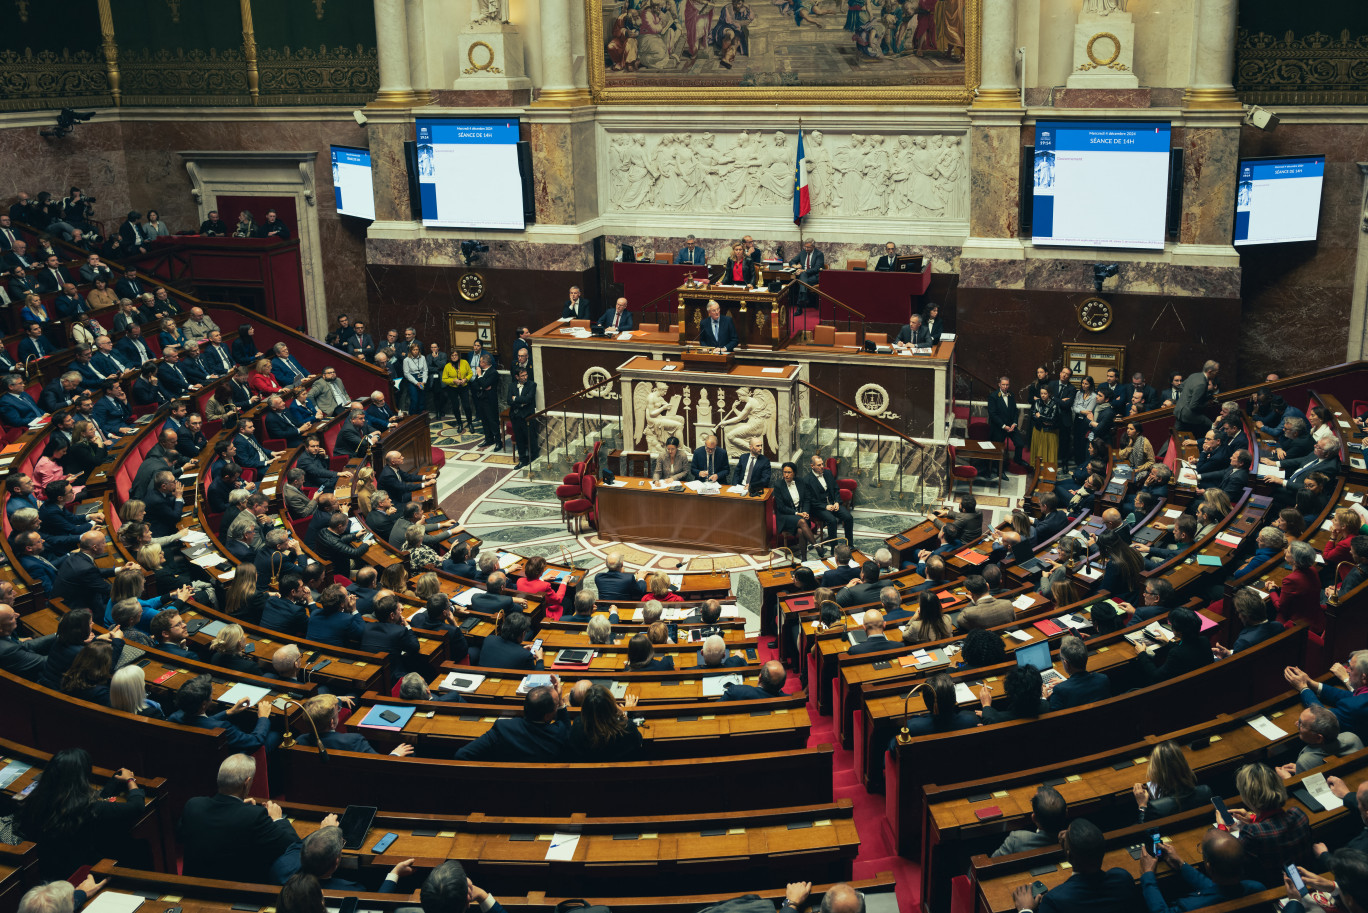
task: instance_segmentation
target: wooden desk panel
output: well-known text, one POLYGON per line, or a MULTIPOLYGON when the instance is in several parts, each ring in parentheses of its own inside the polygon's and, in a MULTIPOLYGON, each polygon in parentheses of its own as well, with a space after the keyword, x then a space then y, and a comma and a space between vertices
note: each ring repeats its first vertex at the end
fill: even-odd
POLYGON ((625 487, 597 487, 599 535, 608 540, 643 541, 752 553, 768 552, 767 511, 770 507, 772 491, 767 489, 762 497, 754 498, 722 492, 715 495, 701 495, 686 489, 680 492, 652 489, 647 479, 618 479, 626 483, 625 487))

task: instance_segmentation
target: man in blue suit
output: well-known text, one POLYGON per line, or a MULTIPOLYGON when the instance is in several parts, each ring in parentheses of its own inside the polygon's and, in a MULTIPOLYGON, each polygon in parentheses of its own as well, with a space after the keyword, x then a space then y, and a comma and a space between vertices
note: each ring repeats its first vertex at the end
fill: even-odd
POLYGON ((92 417, 103 433, 113 437, 131 433, 135 430, 131 408, 127 400, 127 394, 122 385, 115 383, 110 385, 103 397, 95 403, 92 417))
MULTIPOLYGON (((804 241, 804 250, 789 261, 790 265, 800 268, 796 277, 808 286, 818 286, 820 278, 820 272, 824 267, 824 254, 815 248, 814 242, 810 239, 804 241)), ((817 306, 818 302, 816 293, 807 287, 800 286, 798 290, 796 312, 801 314, 804 308, 817 306)))
POLYGON ((57 576, 57 569, 43 554, 44 546, 43 537, 36 531, 21 533, 15 540, 15 550, 18 555, 21 566, 30 576, 42 583, 45 590, 52 592, 57 576))
POLYGON ((1332 479, 1339 474, 1341 466, 1339 457, 1340 441, 1335 435, 1325 435, 1314 447, 1311 459, 1285 479, 1268 478, 1264 481, 1280 487, 1274 494, 1274 504, 1279 508, 1290 506, 1296 502, 1298 493, 1305 487, 1305 478, 1313 472, 1321 472, 1332 479))
POLYGON ((766 699, 785 696, 782 689, 786 681, 786 673, 781 662, 772 660, 763 665, 758 680, 758 687, 744 684, 727 684, 720 701, 733 701, 766 699))
POLYGON ((293 387, 314 382, 316 377, 303 368, 296 358, 290 355, 287 345, 282 342, 275 345, 273 349, 272 368, 272 373, 276 380, 284 387, 293 387))
POLYGON ((607 311, 599 317, 596 325, 600 331, 610 334, 615 334, 619 332, 632 330, 634 326, 634 316, 627 310, 628 302, 626 298, 618 298, 613 311, 607 311))
POLYGON ((646 591, 645 585, 636 575, 623 570, 623 558, 620 553, 612 552, 605 557, 606 570, 596 575, 595 582, 599 600, 639 601, 646 591))
POLYGON ((757 436, 750 439, 750 451, 739 458, 734 475, 737 484, 748 486, 748 491, 755 492, 771 486, 771 463, 763 453, 764 443, 763 437, 757 436))
POLYGON ((278 395, 271 395, 269 402, 269 410, 265 416, 265 432, 269 438, 283 441, 287 447, 298 447, 303 441, 303 428, 288 412, 285 400, 278 395))
POLYGON ((1368 731, 1368 651, 1361 650, 1352 654, 1346 671, 1339 663, 1331 669, 1339 678, 1339 687, 1315 681, 1297 667, 1290 667, 1284 672, 1288 683, 1299 689, 1303 705, 1322 704, 1330 708, 1339 721, 1342 731, 1352 732, 1362 738, 1368 731), (1346 675, 1339 674, 1347 671, 1346 675))
POLYGON ((695 236, 691 234, 686 237, 684 248, 679 249, 674 258, 674 264, 701 265, 706 265, 706 254, 702 247, 697 245, 695 236))
POLYGON ((690 468, 691 475, 696 479, 705 482, 712 481, 724 485, 728 482, 730 467, 726 452, 719 447, 716 436, 710 434, 705 440, 705 444, 694 452, 690 468))
POLYGON ((1051 711, 1064 709, 1108 698, 1112 695, 1110 679, 1100 673, 1087 671, 1088 654, 1086 644, 1080 639, 1071 635, 1062 639, 1059 651, 1067 679, 1056 683, 1050 690, 1048 703, 1051 711))
MULTIPOLYGON (((176 694, 177 710, 168 716, 168 721, 208 729, 223 728, 228 750, 249 755, 265 745, 271 750, 280 743, 280 735, 271 733, 270 718, 271 702, 269 698, 261 700, 254 708, 244 699, 232 707, 211 716, 206 714, 212 705, 211 677, 207 674, 201 674, 182 685, 176 694), (255 709, 257 716, 255 727, 246 732, 230 720, 231 715, 255 709)), ((188 871, 192 853, 187 845, 186 859, 188 871)))
POLYGON ((11 516, 20 509, 28 508, 37 511, 39 507, 38 501, 34 493, 35 482, 31 475, 20 473, 6 479, 5 486, 9 496, 6 502, 6 513, 11 516))
POLYGON ((499 718, 486 733, 456 753, 455 760, 476 760, 489 762, 539 763, 560 761, 566 752, 570 731, 569 714, 563 703, 559 678, 553 675, 551 685, 534 687, 525 696, 523 718, 499 718))
POLYGON ((703 320, 699 336, 699 343, 706 348, 721 348, 730 353, 739 343, 739 338, 731 316, 721 314, 720 305, 715 301, 709 301, 707 308, 707 317, 703 320))
POLYGON ((148 342, 142 338, 140 325, 134 324, 127 329, 125 337, 114 347, 123 362, 134 368, 138 368, 157 357, 148 342))
POLYGON ((44 338, 42 325, 37 322, 30 322, 25 327, 25 336, 20 339, 16 348, 16 354, 21 361, 46 357, 56 354, 56 347, 44 338))
POLYGON ((115 353, 113 341, 109 336, 102 335, 96 338, 96 351, 92 354, 91 365, 102 374, 109 376, 117 376, 127 371, 131 370, 131 366, 123 360, 121 356, 115 353))
POLYGON ((0 422, 9 427, 23 427, 28 425, 34 420, 42 417, 44 413, 24 389, 24 380, 18 375, 9 375, 7 392, 0 399, 0 422))

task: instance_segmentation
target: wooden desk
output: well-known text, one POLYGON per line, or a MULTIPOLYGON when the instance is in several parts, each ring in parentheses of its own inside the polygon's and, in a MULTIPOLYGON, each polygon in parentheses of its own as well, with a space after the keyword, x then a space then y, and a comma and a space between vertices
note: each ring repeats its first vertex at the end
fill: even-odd
POLYGON ((622 486, 599 486, 597 490, 599 536, 607 540, 642 541, 751 553, 768 552, 768 512, 772 510, 772 489, 768 489, 758 498, 729 493, 725 490, 715 495, 698 494, 687 489, 674 492, 652 488, 650 479, 618 479, 622 486))
POLYGON ((770 292, 764 287, 748 289, 743 286, 727 285, 695 286, 681 285, 678 291, 680 321, 678 342, 683 346, 698 341, 710 301, 717 301, 723 314, 732 318, 739 341, 738 348, 771 350, 784 348, 789 342, 791 305, 795 283, 789 282, 782 285, 778 292, 770 292))

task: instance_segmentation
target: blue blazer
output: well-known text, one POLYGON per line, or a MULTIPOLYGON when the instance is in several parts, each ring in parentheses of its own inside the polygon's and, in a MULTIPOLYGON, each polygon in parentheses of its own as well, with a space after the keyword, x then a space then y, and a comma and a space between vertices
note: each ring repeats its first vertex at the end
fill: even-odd
POLYGON ((595 582, 599 599, 608 600, 636 601, 641 599, 645 592, 645 585, 631 573, 606 571, 596 575, 595 582))
POLYGON ((26 394, 16 394, 6 393, 0 400, 0 422, 12 427, 20 427, 25 426, 35 419, 42 417, 44 413, 36 403, 26 394))
POLYGON ((303 443, 303 438, 298 425, 293 422, 286 411, 270 410, 266 412, 264 422, 266 434, 272 439, 283 440, 288 447, 295 447, 303 443))
POLYGON ((40 336, 36 339, 30 336, 24 336, 17 344, 16 352, 20 361, 26 360, 30 358, 39 358, 54 355, 57 351, 55 347, 40 336))
POLYGON ((507 762, 530 763, 561 761, 566 754, 571 728, 567 711, 563 706, 552 723, 541 723, 519 717, 498 719, 485 734, 456 752, 455 760, 477 760, 489 762, 507 762))
MULTIPOLYGON (((634 317, 631 311, 624 311, 621 316, 618 322, 618 331, 626 331, 634 329, 634 317)), ((597 320, 596 325, 599 329, 604 329, 612 325, 616 312, 615 307, 604 312, 597 320)))
POLYGON ((674 264, 699 265, 706 265, 706 253, 701 245, 696 245, 691 252, 686 245, 678 250, 673 260, 674 264))
POLYGON ((325 613, 318 610, 308 618, 306 638, 338 647, 353 647, 359 642, 364 624, 360 614, 353 614, 342 612, 325 613))
POLYGON ((56 578, 55 569, 38 556, 22 555, 19 560, 22 567, 29 575, 42 583, 45 590, 52 592, 56 578))
MULTIPOLYGON (((756 465, 751 471, 750 483, 752 487, 769 487, 771 483, 771 473, 772 469, 770 460, 762 455, 754 458, 756 465)), ((754 457, 748 452, 741 455, 738 459, 735 472, 735 481, 738 485, 745 478, 747 463, 754 457)))
POLYGON ((109 396, 101 397, 95 404, 92 414, 101 431, 108 435, 118 435, 120 427, 132 427, 132 409, 126 400, 121 401, 109 396))
MULTIPOLYGON (((717 474, 719 483, 724 485, 728 482, 730 466, 725 450, 720 446, 715 449, 713 457, 713 471, 717 474)), ((701 479, 707 475, 708 461, 706 447, 700 447, 694 453, 691 461, 690 470, 694 479, 701 479)))
POLYGON ((287 358, 276 357, 272 358, 272 373, 276 380, 283 386, 294 386, 309 374, 292 354, 287 358))

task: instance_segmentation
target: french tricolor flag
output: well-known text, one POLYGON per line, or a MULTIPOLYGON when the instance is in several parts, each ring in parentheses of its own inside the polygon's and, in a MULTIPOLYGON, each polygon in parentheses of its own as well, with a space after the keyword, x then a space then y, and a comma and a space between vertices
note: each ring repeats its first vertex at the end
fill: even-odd
POLYGON ((805 155, 801 128, 798 134, 797 155, 794 180, 793 197, 794 224, 801 224, 802 220, 810 211, 810 200, 805 161, 805 155))

